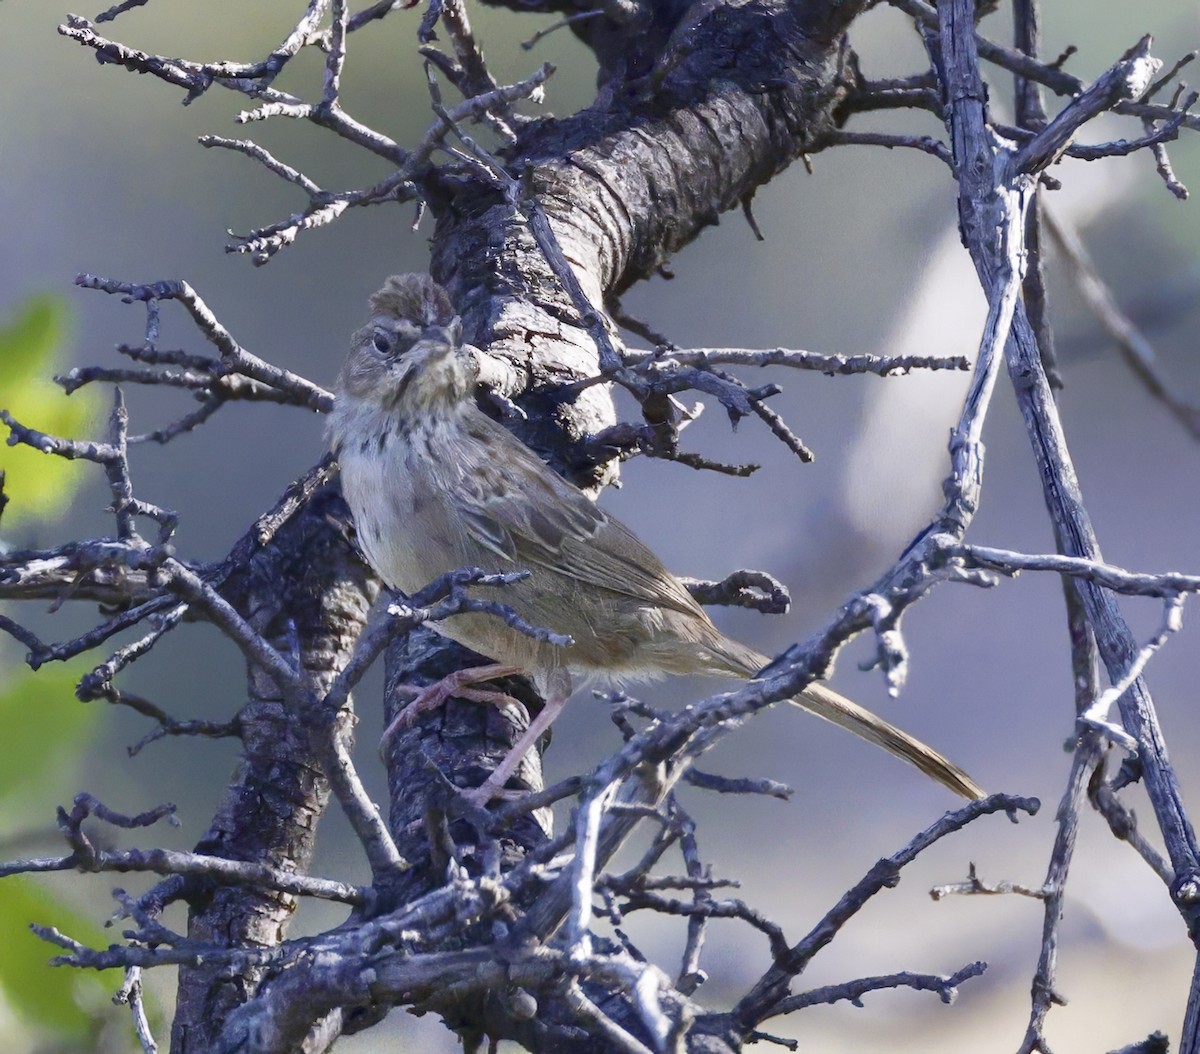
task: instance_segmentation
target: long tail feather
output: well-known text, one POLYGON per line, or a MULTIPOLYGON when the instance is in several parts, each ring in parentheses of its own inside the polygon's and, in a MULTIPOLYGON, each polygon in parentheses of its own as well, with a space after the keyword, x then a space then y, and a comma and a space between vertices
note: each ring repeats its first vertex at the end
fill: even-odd
MULTIPOLYGON (((967 799, 979 799, 987 795, 964 771, 931 747, 893 725, 869 710, 821 684, 812 684, 789 702, 837 725, 857 736, 879 746, 967 799)), ((769 663, 769 659, 743 644, 719 633, 714 626, 714 638, 706 643, 712 656, 726 670, 752 677, 769 663)))
POLYGON ((789 702, 831 722, 870 742, 874 743, 895 756, 910 763, 922 772, 964 797, 975 800, 985 797, 985 792, 961 769, 937 751, 864 708, 823 685, 814 684, 789 702))

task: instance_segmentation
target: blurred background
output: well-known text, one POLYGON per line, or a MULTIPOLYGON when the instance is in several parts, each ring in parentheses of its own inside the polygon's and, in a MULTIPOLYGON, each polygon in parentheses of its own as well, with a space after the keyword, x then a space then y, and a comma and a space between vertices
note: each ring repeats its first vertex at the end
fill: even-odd
MULTIPOLYGON (((19 60, 0 64, 0 324, 3 328, 0 403, 29 425, 101 434, 109 393, 53 399, 16 376, 18 361, 121 365, 113 344, 141 341, 144 310, 71 285, 80 270, 136 282, 186 278, 249 351, 330 387, 370 291, 389 273, 426 267, 429 223, 414 233, 410 206, 347 213, 335 226, 306 234, 262 269, 224 251, 227 229, 246 231, 303 207, 303 196, 243 157, 197 146, 201 133, 253 138, 330 189, 365 185, 386 173, 381 162, 307 125, 232 123, 249 100, 215 89, 187 108, 169 85, 105 66, 54 30, 66 11, 44 0, 8 0, 0 9, 0 33, 19 60)), ((1012 1052, 1023 1036, 1042 920, 1039 902, 1015 897, 929 899, 930 886, 963 879, 972 861, 983 880, 1041 884, 1068 765, 1074 712, 1061 590, 1054 578, 1029 575, 989 590, 944 585, 906 617, 912 675, 901 699, 889 700, 878 674, 860 672, 870 640, 845 650, 835 686, 948 753, 988 788, 1041 797, 1043 812, 1015 826, 996 816, 937 846, 869 905, 797 983, 797 990, 896 970, 947 973, 980 958, 991 966, 948 1007, 928 993, 886 992, 770 1023, 811 1050, 1012 1052)), ((750 420, 733 436, 719 407, 684 434, 689 449, 763 468, 746 481, 636 459, 603 500, 681 574, 718 578, 741 566, 770 570, 790 587, 795 603, 785 617, 715 611, 722 628, 769 652, 816 630, 849 594, 871 582, 936 510, 965 376, 831 377, 774 370, 786 392, 772 403, 818 456, 806 467, 750 420)), ((796 347, 825 352, 975 354, 983 302, 955 228, 954 189, 942 165, 916 153, 846 147, 821 154, 760 190, 754 206, 765 244, 733 213, 672 262, 675 277, 631 290, 624 306, 682 346, 796 347)), ((686 794, 707 860, 797 940, 877 858, 894 852, 954 803, 943 789, 842 732, 786 708, 763 715, 705 760, 709 771, 782 779, 798 791, 790 803, 686 794)), ((184 826, 112 835, 117 844, 189 847, 204 831, 235 755, 231 741, 167 740, 126 756, 150 726, 130 713, 73 701, 74 668, 25 681, 19 647, 0 640, 4 682, 0 817, 2 857, 60 854, 52 810, 85 789, 126 813, 174 800, 184 826)), ((1109 561, 1143 571, 1200 571, 1200 447, 1135 380, 1052 258, 1052 307, 1066 383, 1061 409, 1089 508, 1109 561)), ((1047 1034, 1056 1051, 1107 1051, 1161 1028, 1177 1040, 1194 952, 1160 882, 1093 814, 1084 816, 1066 909, 1058 986, 1070 1005, 1051 1011, 1047 1034)), ((1079 227, 1122 305, 1149 334, 1179 395, 1200 402, 1195 346, 1200 211, 1168 195, 1146 154, 1128 160, 1062 164, 1052 205, 1079 227)), ((322 453, 322 421, 296 409, 228 406, 213 423, 168 445, 138 448, 133 467, 138 495, 180 512, 179 553, 213 560, 322 453)), ((23 930, 29 918, 53 922, 96 945, 119 938, 97 928, 113 910, 111 877, 54 876, 0 884, 0 959, 6 959, 0 1029, 5 1049, 133 1049, 125 1016, 105 1003, 118 981, 41 968, 51 950, 23 930)), ((302 6, 291 0, 157 0, 101 29, 138 49, 202 59, 259 59, 284 37, 302 6)), ((1200 42, 1196 4, 1179 0, 1133 5, 1068 0, 1045 11, 1045 54, 1079 46, 1069 70, 1091 79, 1147 31, 1168 64, 1200 42)), ((406 145, 430 119, 411 10, 352 37, 344 99, 349 112, 406 145)), ((112 532, 103 479, 2 448, 15 498, 4 519, 4 545, 43 546, 112 532)), ((222 720, 237 711, 245 692, 242 661, 213 631, 191 625, 173 633, 122 682, 178 716, 222 720)), ((1054 548, 1026 438, 1004 380, 987 425, 987 479, 973 540, 1032 552, 1054 548)), ((478 35, 498 80, 520 79, 546 59, 557 64, 544 109, 563 115, 589 103, 595 67, 565 31, 524 52, 519 44, 551 21, 471 8, 478 35)), ((1200 796, 1197 635, 1189 625, 1153 661, 1148 676, 1188 801, 1200 796)), ((740 923, 711 927, 702 999, 722 1007, 767 967, 766 941, 740 923)), ((549 779, 590 768, 619 742, 602 705, 583 692, 562 718, 546 763, 549 779)), ((899 76, 925 67, 917 39, 903 18, 882 7, 861 20, 852 38, 869 76, 899 76)), ((343 1049, 452 1051, 458 1042, 435 1021, 398 1014, 343 1049)), ((356 881, 367 876, 360 852, 334 809, 324 825, 316 873, 356 881)), ((386 799, 373 745, 381 720, 377 676, 359 691, 361 769, 378 801, 386 799)), ((152 431, 191 408, 183 395, 127 389, 134 431, 152 431)), ((94 621, 94 609, 10 610, 47 639, 69 638, 94 621)), ((631 918, 628 930, 669 970, 676 964, 684 927, 631 918)), ((163 345, 208 353, 181 310, 163 305, 163 345)), ((713 682, 672 681, 640 692, 656 705, 679 705, 715 690, 713 682)), ((278 84, 309 97, 320 88, 320 63, 302 56, 278 84)), ((1171 153, 1181 180, 1200 183, 1200 137, 1187 134, 1171 153)), ((878 115, 851 127, 940 134, 932 119, 878 115)), ((174 977, 165 969, 147 978, 163 1038, 174 977)), ((1156 602, 1121 602, 1142 640, 1159 625, 1156 602)), ((1139 125, 1104 121, 1086 129, 1087 142, 1140 135, 1139 125)), ((301 906, 297 933, 336 924, 337 911, 301 906)), ((1006 111, 1011 78, 992 71, 994 109, 1006 111)), ((985 25, 995 39, 1011 39, 1003 11, 985 25)))

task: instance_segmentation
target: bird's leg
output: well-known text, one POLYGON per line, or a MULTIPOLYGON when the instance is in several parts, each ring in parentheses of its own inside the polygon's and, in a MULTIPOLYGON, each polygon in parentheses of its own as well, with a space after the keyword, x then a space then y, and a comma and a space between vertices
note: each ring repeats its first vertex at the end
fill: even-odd
POLYGON ((570 692, 552 694, 518 740, 480 787, 463 792, 463 796, 472 804, 483 808, 492 799, 501 795, 509 779, 516 770, 526 753, 535 746, 564 708, 570 692))
POLYGON ((505 785, 516 770, 527 752, 536 747, 537 743, 559 715, 572 693, 572 680, 569 670, 564 667, 557 667, 536 678, 538 690, 546 697, 542 708, 484 783, 476 789, 463 792, 463 796, 471 803, 482 808, 491 800, 504 794, 505 785))
POLYGON ((381 737, 378 749, 382 757, 389 742, 400 728, 411 726, 418 716, 442 706, 451 697, 465 698, 471 701, 496 705, 517 705, 517 700, 503 692, 472 688, 474 684, 522 672, 520 667, 500 664, 488 664, 454 671, 433 684, 423 687, 408 685, 397 686, 399 690, 411 691, 416 695, 393 719, 381 737))

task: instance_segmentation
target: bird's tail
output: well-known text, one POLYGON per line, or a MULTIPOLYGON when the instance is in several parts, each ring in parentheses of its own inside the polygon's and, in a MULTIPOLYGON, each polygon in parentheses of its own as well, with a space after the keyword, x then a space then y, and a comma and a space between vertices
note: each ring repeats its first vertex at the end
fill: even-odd
MULTIPOLYGON (((934 749, 865 708, 823 685, 814 683, 789 702, 837 725, 857 736, 881 747, 967 799, 979 799, 986 796, 984 791, 960 768, 934 749)), ((710 645, 711 652, 731 669, 752 676, 767 665, 770 660, 744 645, 722 635, 710 645)))
POLYGON ((866 709, 821 684, 812 684, 789 702, 838 725, 863 739, 876 744, 893 755, 911 764, 924 773, 967 799, 985 798, 985 792, 960 768, 934 749, 866 709))

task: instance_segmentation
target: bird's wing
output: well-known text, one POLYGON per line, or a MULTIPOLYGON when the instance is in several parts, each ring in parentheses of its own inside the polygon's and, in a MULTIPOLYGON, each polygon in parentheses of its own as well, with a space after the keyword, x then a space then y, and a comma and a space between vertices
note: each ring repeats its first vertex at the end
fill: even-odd
POLYGON ((491 456, 457 464, 458 478, 452 486, 463 527, 477 543, 521 567, 540 568, 577 578, 587 585, 690 614, 703 613, 689 593, 652 553, 626 526, 597 507, 585 494, 551 470, 528 448, 502 427, 480 413, 468 426, 491 456))

